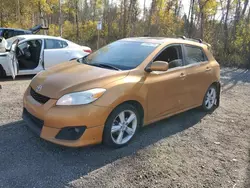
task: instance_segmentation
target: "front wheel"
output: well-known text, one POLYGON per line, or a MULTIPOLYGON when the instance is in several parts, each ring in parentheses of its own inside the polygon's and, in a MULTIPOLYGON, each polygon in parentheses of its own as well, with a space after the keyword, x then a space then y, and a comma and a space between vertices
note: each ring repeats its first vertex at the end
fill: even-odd
POLYGON ((140 124, 140 120, 138 111, 132 105, 128 104, 124 104, 120 106, 119 106, 111 113, 106 122, 104 130, 103 138, 103 142, 108 145, 114 147, 119 148, 117 147, 122 147, 129 143, 134 137, 140 124))
POLYGON ((208 88, 208 89, 204 97, 204 98, 202 106, 203 110, 207 111, 211 111, 214 110, 214 109, 216 106, 218 102, 218 95, 217 91, 218 93, 216 86, 212 85, 208 88))
POLYGON ((6 73, 2 66, 0 64, 0 79, 2 77, 6 77, 6 73))

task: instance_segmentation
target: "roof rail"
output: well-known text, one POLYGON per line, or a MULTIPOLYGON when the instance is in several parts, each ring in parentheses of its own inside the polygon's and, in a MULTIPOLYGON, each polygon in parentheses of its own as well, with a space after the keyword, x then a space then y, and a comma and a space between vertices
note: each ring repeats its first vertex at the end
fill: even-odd
POLYGON ((182 38, 184 40, 197 41, 195 42, 203 43, 202 39, 199 39, 187 38, 184 36, 179 37, 182 38))

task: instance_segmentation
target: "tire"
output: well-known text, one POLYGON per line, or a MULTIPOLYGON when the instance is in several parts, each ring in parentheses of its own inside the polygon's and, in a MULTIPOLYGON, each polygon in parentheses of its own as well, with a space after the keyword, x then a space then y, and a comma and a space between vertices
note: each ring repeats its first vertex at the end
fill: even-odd
POLYGON ((122 104, 113 110, 113 111, 109 116, 105 124, 103 135, 103 142, 104 144, 115 148, 119 148, 124 146, 128 144, 135 136, 138 130, 140 123, 141 120, 138 112, 136 108, 133 106, 129 104, 122 104), (125 118, 125 121, 121 120, 125 118), (127 121, 129 119, 130 123, 127 121))
POLYGON ((208 111, 213 111, 216 107, 218 102, 219 102, 218 98, 219 94, 218 96, 218 90, 216 86, 215 85, 211 85, 206 92, 206 93, 203 100, 202 109, 205 111, 210 112, 208 111))
POLYGON ((6 73, 2 66, 0 64, 0 79, 2 77, 6 77, 6 73))

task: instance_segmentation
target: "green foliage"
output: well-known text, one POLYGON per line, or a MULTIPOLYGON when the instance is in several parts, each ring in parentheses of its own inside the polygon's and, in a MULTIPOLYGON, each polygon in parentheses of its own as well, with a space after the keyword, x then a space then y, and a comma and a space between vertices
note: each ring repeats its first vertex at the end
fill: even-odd
POLYGON ((250 58, 250 23, 249 4, 243 16, 241 13, 244 7, 245 0, 231 0, 230 6, 227 7, 228 0, 194 0, 193 9, 190 14, 183 17, 183 9, 182 4, 188 0, 152 0, 156 2, 144 10, 140 5, 139 0, 61 0, 61 21, 59 24, 59 0, 10 0, 6 1, 2 0, 0 3, 0 27, 9 27, 29 29, 35 25, 43 23, 50 28, 47 34, 56 36, 60 35, 59 29, 62 22, 62 31, 63 37, 76 42, 80 44, 89 46, 95 50, 97 46, 98 32, 96 28, 98 20, 102 19, 103 23, 103 29, 100 33, 100 47, 115 40, 125 37, 132 37, 148 35, 166 37, 170 37, 188 34, 191 37, 197 38, 201 37, 213 47, 215 57, 220 63, 231 66, 241 66, 239 67, 249 66, 250 58), (229 7, 228 14, 228 21, 225 21, 225 14, 229 7), (224 16, 222 20, 217 16, 223 12, 224 16), (228 31, 228 35, 225 34, 225 27, 228 31))

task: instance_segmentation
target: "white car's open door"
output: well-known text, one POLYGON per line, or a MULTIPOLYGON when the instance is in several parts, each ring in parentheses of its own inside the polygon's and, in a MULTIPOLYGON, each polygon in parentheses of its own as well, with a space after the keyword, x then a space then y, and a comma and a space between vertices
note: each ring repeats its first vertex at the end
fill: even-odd
POLYGON ((10 50, 8 54, 8 61, 9 59, 8 63, 9 69, 11 73, 13 79, 15 79, 15 78, 18 73, 18 61, 16 57, 16 51, 19 40, 15 40, 12 44, 10 50))

